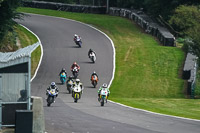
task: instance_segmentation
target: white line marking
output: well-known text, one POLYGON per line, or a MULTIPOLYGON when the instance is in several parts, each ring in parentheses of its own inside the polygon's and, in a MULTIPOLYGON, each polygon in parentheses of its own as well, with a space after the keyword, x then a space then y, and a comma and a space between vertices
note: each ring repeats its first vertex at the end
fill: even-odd
POLYGON ((38 36, 29 29, 23 25, 21 23, 20 25, 30 32, 35 36, 36 36, 36 37, 38 40, 40 44, 41 49, 41 53, 40 60, 35 72, 33 77, 31 79, 31 83, 32 81, 36 76, 38 71, 41 64, 41 63, 43 56, 43 47, 41 42, 38 36))
MULTIPOLYGON (((112 45, 113 49, 113 70, 112 77, 109 83, 108 87, 110 87, 111 84, 114 79, 115 67, 115 58, 116 54, 114 44, 112 40, 103 32, 96 28, 88 24, 86 24, 82 22, 70 19, 58 17, 52 16, 41 15, 39 14, 25 13, 28 14, 42 16, 56 18, 67 20, 73 21, 79 23, 83 24, 84 25, 88 26, 98 31, 107 37, 110 41, 112 45)), ((169 115, 158 113, 153 112, 146 110, 141 109, 132 107, 119 103, 109 100, 108 101, 110 102, 124 107, 135 110, 141 111, 152 114, 163 116, 175 118, 180 119, 194 121, 200 122, 200 120, 196 119, 187 118, 175 116, 169 115)))

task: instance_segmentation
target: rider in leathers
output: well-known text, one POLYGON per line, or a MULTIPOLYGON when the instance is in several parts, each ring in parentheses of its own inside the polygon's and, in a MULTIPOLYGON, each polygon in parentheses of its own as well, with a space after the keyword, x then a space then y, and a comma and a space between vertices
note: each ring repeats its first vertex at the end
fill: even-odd
POLYGON ((75 66, 76 67, 77 67, 79 72, 80 68, 80 66, 75 62, 74 62, 71 67, 71 72, 75 66))
POLYGON ((90 54, 93 52, 95 55, 96 57, 96 52, 91 49, 90 48, 88 52, 88 56, 90 59, 90 54))
MULTIPOLYGON (((52 90, 50 89, 55 89, 56 93, 57 93, 55 98, 58 96, 59 90, 60 89, 56 86, 55 82, 52 82, 50 86, 47 88, 46 92, 47 98, 48 96, 48 91, 52 90)), ((54 100, 55 103, 55 99, 54 100)))
POLYGON ((81 42, 81 37, 76 34, 74 36, 74 41, 77 42, 78 38, 81 42))
MULTIPOLYGON (((80 86, 81 90, 81 93, 82 95, 83 87, 83 86, 81 82, 80 83, 80 79, 75 79, 77 80, 73 83, 72 96, 73 98, 74 96, 74 91, 73 90, 76 86, 80 86)), ((80 99, 81 97, 81 96, 80 94, 80 99)))
POLYGON ((102 86, 102 87, 99 88, 98 93, 98 101, 100 101, 100 94, 102 89, 105 88, 106 88, 108 93, 107 98, 108 99, 110 93, 109 88, 108 88, 106 83, 105 82, 102 86))
POLYGON ((66 75, 67 78, 67 73, 65 69, 63 67, 61 71, 59 74, 59 76, 64 72, 66 75))
POLYGON ((94 75, 97 76, 98 81, 99 79, 97 73, 94 71, 91 76, 91 80, 92 82, 92 78, 94 75))

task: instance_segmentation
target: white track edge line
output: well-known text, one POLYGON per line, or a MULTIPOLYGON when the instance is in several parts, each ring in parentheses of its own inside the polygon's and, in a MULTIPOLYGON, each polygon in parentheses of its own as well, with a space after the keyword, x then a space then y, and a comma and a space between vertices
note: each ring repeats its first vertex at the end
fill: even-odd
POLYGON ((43 47, 41 41, 37 35, 29 29, 23 25, 21 23, 20 25, 30 32, 37 38, 40 45, 41 50, 41 54, 39 63, 35 71, 34 75, 31 79, 30 81, 32 82, 32 81, 36 76, 42 61, 43 55, 43 47))
MULTIPOLYGON (((42 15, 40 14, 26 13, 27 14, 42 16, 56 18, 67 20, 68 20, 72 21, 77 22, 90 27, 98 31, 107 37, 110 41, 112 45, 113 49, 113 70, 112 77, 109 83, 108 87, 110 87, 111 84, 114 78, 115 66, 115 56, 116 56, 114 44, 112 40, 103 32, 96 28, 88 24, 78 21, 66 18, 52 16, 42 15)), ((148 113, 162 116, 175 118, 180 119, 194 121, 200 122, 200 120, 196 119, 187 118, 183 117, 176 116, 164 114, 154 112, 142 109, 136 108, 126 105, 116 102, 115 102, 111 100, 107 100, 110 102, 114 104, 115 104, 131 109, 141 111, 148 113)))

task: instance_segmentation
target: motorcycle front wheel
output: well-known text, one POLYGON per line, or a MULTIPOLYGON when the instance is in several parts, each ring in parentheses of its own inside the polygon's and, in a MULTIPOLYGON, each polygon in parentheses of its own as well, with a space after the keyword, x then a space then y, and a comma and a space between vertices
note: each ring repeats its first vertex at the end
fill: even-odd
POLYGON ((79 98, 79 94, 75 93, 74 98, 74 102, 77 103, 79 98))
POLYGON ((101 106, 104 106, 104 99, 101 99, 101 106))

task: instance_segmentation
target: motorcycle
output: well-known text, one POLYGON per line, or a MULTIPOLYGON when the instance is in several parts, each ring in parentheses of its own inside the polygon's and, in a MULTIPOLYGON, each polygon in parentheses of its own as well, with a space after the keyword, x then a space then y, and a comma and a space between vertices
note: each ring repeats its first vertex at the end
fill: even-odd
POLYGON ((52 89, 48 91, 47 105, 48 107, 53 103, 56 96, 58 94, 55 89, 52 89))
POLYGON ((103 88, 101 91, 100 96, 100 101, 99 101, 102 107, 103 106, 104 106, 105 101, 107 104, 107 97, 108 93, 107 89, 103 88))
POLYGON ((61 83, 64 84, 66 81, 66 75, 63 71, 63 73, 61 73, 60 78, 61 83))
POLYGON ((68 92, 69 92, 70 95, 72 91, 72 86, 74 81, 72 79, 70 80, 66 83, 68 92))
POLYGON ((98 79, 96 75, 93 75, 91 80, 91 84, 94 86, 95 89, 98 82, 98 79))
POLYGON ((74 39, 74 40, 77 46, 78 45, 81 49, 82 43, 82 42, 80 38, 76 38, 78 39, 74 39))
POLYGON ((77 103, 81 96, 82 90, 80 86, 75 86, 73 90, 73 94, 75 96, 73 96, 75 104, 76 103, 77 103))
POLYGON ((78 73, 79 71, 78 67, 75 66, 72 70, 72 73, 75 79, 78 77, 78 73))
POLYGON ((89 56, 90 59, 94 64, 96 60, 96 56, 94 52, 91 52, 89 56))

